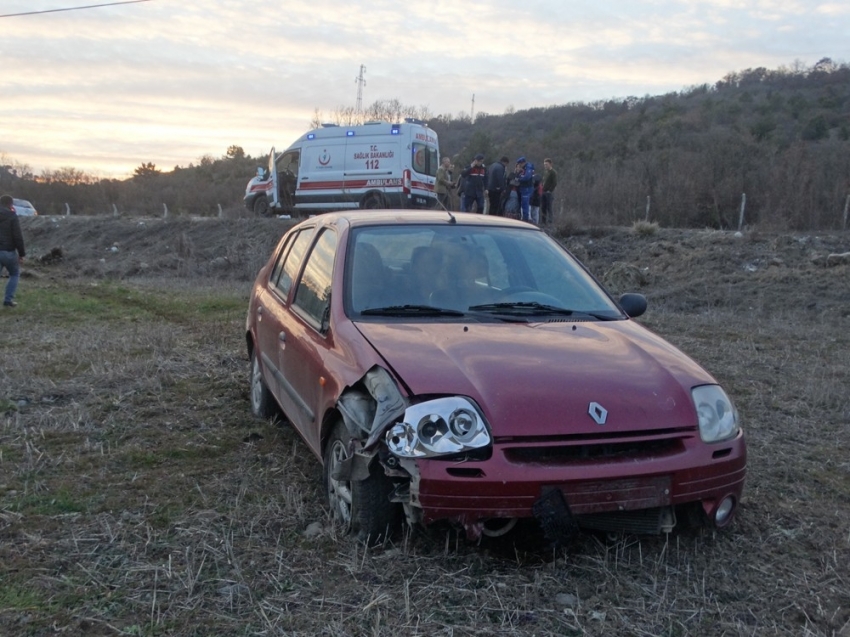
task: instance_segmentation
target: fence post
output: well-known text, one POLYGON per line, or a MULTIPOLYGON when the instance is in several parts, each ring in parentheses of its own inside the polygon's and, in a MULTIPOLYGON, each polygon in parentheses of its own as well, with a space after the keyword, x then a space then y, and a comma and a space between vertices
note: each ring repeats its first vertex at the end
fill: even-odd
POLYGON ((850 195, 848 195, 846 199, 844 210, 843 221, 843 230, 847 230, 848 212, 848 208, 850 208, 850 195))
POLYGON ((163 218, 167 218, 168 216, 168 209, 166 204, 164 202, 163 205, 163 210, 164 208, 163 218))
POLYGON ((223 210, 221 204, 217 204, 218 208, 218 217, 221 218, 223 217, 223 210))
POLYGON ((68 203, 65 203, 65 216, 70 216, 70 207, 68 203))
POLYGON ((742 192, 742 196, 739 219, 738 231, 742 231, 744 220, 745 215, 746 199, 746 194, 742 192))
POLYGON ((113 216, 118 216, 118 212, 117 205, 113 203, 113 216))
POLYGON ((650 215, 650 211, 651 197, 647 194, 646 200, 645 221, 649 222, 650 215))

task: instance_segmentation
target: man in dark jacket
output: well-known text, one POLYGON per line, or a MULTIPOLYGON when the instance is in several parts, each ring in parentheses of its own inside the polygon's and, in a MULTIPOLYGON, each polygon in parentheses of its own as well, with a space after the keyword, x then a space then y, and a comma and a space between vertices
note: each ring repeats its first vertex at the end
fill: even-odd
POLYGON ((542 183, 543 193, 541 201, 541 222, 545 225, 550 225, 553 221, 553 213, 552 209, 553 197, 553 192, 557 184, 557 173, 553 167, 552 159, 546 158, 544 162, 543 182, 542 183))
POLYGON ((509 160, 507 156, 503 156, 499 161, 491 164, 488 169, 487 191, 490 203, 489 211, 491 215, 497 215, 501 216, 503 213, 503 196, 504 198, 507 183, 506 178, 506 170, 509 160))
POLYGON ((5 267, 9 273, 9 280, 5 288, 4 307, 15 307, 17 304, 14 299, 20 275, 20 265, 25 255, 25 248, 19 220, 13 208, 13 197, 3 194, 0 198, 0 268, 5 267))
POLYGON ((477 154, 468 168, 462 171, 461 176, 463 180, 463 191, 461 197, 461 212, 471 212, 473 203, 477 206, 476 212, 483 215, 484 209, 484 200, 487 194, 486 185, 486 178, 487 170, 483 162, 484 158, 484 154, 477 154))

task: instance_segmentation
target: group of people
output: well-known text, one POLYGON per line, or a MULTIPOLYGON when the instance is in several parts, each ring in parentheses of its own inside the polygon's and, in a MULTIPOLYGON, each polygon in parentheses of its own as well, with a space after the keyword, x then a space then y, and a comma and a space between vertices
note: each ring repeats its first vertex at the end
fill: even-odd
POLYGON ((524 157, 518 158, 512 173, 508 169, 510 159, 506 156, 488 166, 484 164, 485 155, 477 154, 469 166, 460 172, 459 178, 455 181, 450 158, 444 156, 437 172, 435 188, 440 206, 448 210, 454 210, 452 192, 457 189, 459 197, 459 211, 464 212, 474 212, 518 218, 536 225, 550 225, 553 220, 553 193, 557 185, 557 174, 550 158, 544 159, 542 173, 537 172, 533 164, 524 157))
POLYGON ((6 285, 3 306, 7 308, 16 307, 15 295, 20 275, 20 264, 25 256, 25 248, 19 220, 13 207, 13 198, 9 195, 1 195, 0 200, 0 271, 4 268, 9 272, 9 279, 6 285))

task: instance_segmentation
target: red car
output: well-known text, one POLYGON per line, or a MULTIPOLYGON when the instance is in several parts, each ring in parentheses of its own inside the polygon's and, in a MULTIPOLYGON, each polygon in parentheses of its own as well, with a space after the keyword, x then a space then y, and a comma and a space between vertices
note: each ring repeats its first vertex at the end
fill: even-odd
POLYGON ((324 466, 324 481, 333 516, 348 530, 371 544, 387 537, 403 518, 411 525, 445 520, 464 527, 468 538, 505 533, 521 518, 536 518, 550 538, 559 539, 582 528, 614 532, 655 533, 670 531, 680 519, 724 528, 732 520, 741 496, 746 470, 746 448, 736 409, 713 377, 680 351, 633 320, 647 309, 644 296, 626 293, 615 301, 566 249, 535 226, 501 217, 428 211, 367 211, 324 214, 300 223, 285 234, 254 283, 246 323, 253 413, 267 419, 280 408, 324 466))

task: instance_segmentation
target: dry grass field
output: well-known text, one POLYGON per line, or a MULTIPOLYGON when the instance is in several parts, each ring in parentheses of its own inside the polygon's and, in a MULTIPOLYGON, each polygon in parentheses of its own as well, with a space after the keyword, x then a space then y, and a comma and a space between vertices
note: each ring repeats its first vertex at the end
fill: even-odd
POLYGON ((559 236, 613 291, 638 290, 649 296, 650 310, 640 320, 697 359, 723 383, 742 413, 750 454, 747 486, 735 524, 723 532, 683 532, 647 538, 580 535, 568 546, 550 549, 532 529, 501 541, 470 545, 446 528, 410 533, 371 551, 330 528, 321 492, 319 464, 287 425, 253 420, 249 408, 243 319, 252 278, 288 222, 250 219, 170 220, 41 218, 23 224, 30 254, 15 309, 0 312, 0 636, 192 635, 454 636, 553 635, 643 636, 722 635, 850 636, 850 265, 826 257, 850 251, 850 234, 773 234, 637 229, 602 230, 559 236))

